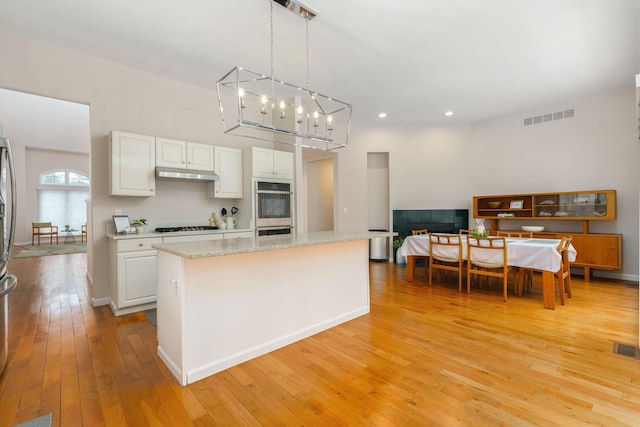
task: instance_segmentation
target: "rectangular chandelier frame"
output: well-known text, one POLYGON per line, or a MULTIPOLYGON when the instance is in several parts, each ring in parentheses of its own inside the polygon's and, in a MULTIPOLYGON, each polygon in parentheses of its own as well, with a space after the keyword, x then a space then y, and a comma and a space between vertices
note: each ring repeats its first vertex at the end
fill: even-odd
POLYGON ((314 91, 236 66, 217 82, 217 90, 224 133, 316 149, 325 151, 347 147, 351 122, 352 105, 326 96, 314 91))

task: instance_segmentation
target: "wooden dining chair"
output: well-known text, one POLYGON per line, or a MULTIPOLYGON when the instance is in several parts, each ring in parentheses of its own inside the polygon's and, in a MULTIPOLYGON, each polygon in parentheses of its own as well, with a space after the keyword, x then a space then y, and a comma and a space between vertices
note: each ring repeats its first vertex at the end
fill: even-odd
POLYGON ((471 277, 474 275, 501 278, 503 283, 503 291, 504 301, 507 302, 508 273, 516 269, 507 265, 507 249, 505 237, 483 237, 467 236, 467 292, 470 293, 471 277))
POLYGON ((50 245, 54 244, 53 243, 53 238, 55 235, 56 241, 56 246, 58 243, 58 227, 51 224, 51 222, 32 222, 32 245, 35 245, 35 240, 37 236, 38 246, 40 245, 42 236, 49 236, 50 240, 50 245))
POLYGON ((561 305, 565 305, 565 293, 568 298, 571 298, 571 283, 570 264, 568 256, 568 250, 572 240, 572 236, 562 237, 557 247, 557 251, 561 256, 561 262, 560 269, 556 273, 559 283, 561 305))
MULTIPOLYGON (((426 228, 425 229, 411 230, 412 235, 416 236, 417 235, 424 235, 428 234, 428 232, 426 228)), ((414 256, 415 260, 421 259, 425 260, 425 274, 427 273, 428 267, 428 256, 414 256)), ((415 273, 414 276, 415 278, 415 273)))
MULTIPOLYGON (((533 285, 533 270, 531 269, 516 267, 518 274, 518 282, 516 290, 517 295, 520 297, 523 291, 528 292, 533 285)), ((509 230, 496 230, 494 234, 495 236, 502 237, 529 238, 533 238, 533 232, 529 231, 509 230)))
POLYGON ((463 258, 462 249, 462 239, 460 235, 448 234, 429 233, 430 254, 429 261, 429 277, 428 282, 430 287, 432 284, 432 279, 434 270, 452 271, 458 273, 458 281, 459 293, 462 289, 463 258))

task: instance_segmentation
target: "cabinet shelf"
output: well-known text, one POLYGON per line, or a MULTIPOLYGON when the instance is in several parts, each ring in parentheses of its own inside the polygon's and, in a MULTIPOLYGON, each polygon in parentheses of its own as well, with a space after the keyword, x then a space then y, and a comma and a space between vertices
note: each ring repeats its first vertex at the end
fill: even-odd
POLYGON ((594 190, 590 191, 502 195, 478 196, 473 197, 473 209, 475 218, 498 219, 522 219, 527 218, 545 220, 611 220, 616 218, 616 190, 594 190), (513 208, 514 204, 523 208, 513 208), (514 215, 500 215, 504 213, 514 215))

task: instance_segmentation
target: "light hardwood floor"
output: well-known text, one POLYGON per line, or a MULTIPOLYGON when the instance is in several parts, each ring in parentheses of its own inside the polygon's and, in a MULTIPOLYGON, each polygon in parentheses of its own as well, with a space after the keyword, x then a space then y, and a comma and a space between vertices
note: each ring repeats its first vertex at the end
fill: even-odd
POLYGON ((474 290, 470 296, 458 293, 456 280, 428 286, 424 269, 419 269, 415 283, 406 282, 406 270, 387 263, 371 263, 371 314, 352 321, 182 388, 156 355, 155 329, 143 313, 114 317, 107 306, 94 308, 88 303, 84 253, 12 260, 9 268, 21 281, 10 297, 10 356, 5 373, 0 378, 0 426, 8 426, 52 412, 55 426, 197 426, 265 425, 304 426, 547 425, 640 425, 640 361, 612 353, 614 342, 638 345, 638 288, 636 283, 573 280, 573 298, 553 311, 543 309, 539 276, 531 294, 504 303, 499 288, 474 290))

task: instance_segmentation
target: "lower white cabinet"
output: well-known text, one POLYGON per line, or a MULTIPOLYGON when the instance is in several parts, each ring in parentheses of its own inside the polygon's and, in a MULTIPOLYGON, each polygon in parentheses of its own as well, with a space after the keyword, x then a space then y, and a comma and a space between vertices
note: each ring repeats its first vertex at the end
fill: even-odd
POLYGON ((155 244, 183 242, 218 240, 245 237, 251 237, 255 234, 251 231, 237 231, 232 232, 156 237, 110 240, 110 254, 112 274, 111 299, 111 307, 115 315, 120 315, 155 308, 157 288, 157 250, 151 247, 155 244))
POLYGON ((125 239, 112 241, 112 277, 114 281, 112 288, 112 309, 116 315, 129 313, 155 307, 157 279, 157 251, 150 246, 162 243, 162 238, 125 239))

